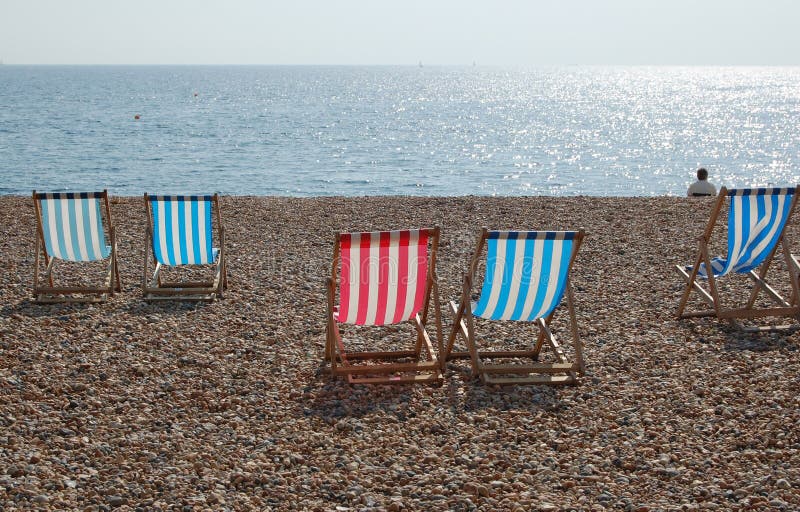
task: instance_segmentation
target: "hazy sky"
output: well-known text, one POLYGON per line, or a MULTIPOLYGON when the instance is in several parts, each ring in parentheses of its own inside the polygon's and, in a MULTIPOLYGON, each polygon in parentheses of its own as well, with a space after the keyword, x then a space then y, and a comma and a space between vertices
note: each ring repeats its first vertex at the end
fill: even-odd
POLYGON ((7 64, 413 64, 464 64, 521 65, 554 64, 625 64, 800 65, 800 0, 289 0, 279 1, 261 0, 0 0, 0 60, 7 64))

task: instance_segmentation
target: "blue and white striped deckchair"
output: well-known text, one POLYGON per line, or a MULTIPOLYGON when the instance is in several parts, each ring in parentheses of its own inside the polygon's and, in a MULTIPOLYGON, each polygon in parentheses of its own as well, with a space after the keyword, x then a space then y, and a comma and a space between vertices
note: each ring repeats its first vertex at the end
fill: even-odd
POLYGON ((145 195, 148 220, 145 267, 143 285, 145 297, 149 299, 166 298, 184 300, 212 300, 216 297, 222 297, 222 291, 227 285, 224 252, 224 227, 221 221, 217 195, 145 195), (162 267, 191 266, 212 264, 215 268, 213 278, 190 282, 161 282, 162 267), (213 220, 216 216, 220 248, 213 247, 213 220), (156 268, 150 277, 150 250, 156 268))
POLYGON ((584 369, 582 345, 579 339, 569 278, 569 272, 583 239, 584 231, 490 231, 483 229, 470 268, 465 277, 460 303, 450 302, 455 321, 442 359, 471 357, 473 373, 487 383, 502 384, 535 383, 557 384, 574 383, 584 369), (540 329, 539 336, 531 350, 489 351, 478 350, 475 335, 474 316, 489 320, 501 320, 535 322, 540 329), (567 362, 567 357, 549 327, 555 311, 566 294, 575 362, 567 362), (485 275, 479 297, 475 303, 471 302, 473 282, 486 245, 485 275), (483 358, 532 359, 533 364, 508 363, 487 365, 483 358), (545 341, 551 347, 555 361, 550 363, 536 362, 545 341), (460 334, 466 341, 468 351, 453 351, 455 339, 460 334))
POLYGON ((107 192, 61 193, 38 193, 34 191, 33 198, 37 219, 36 256, 34 275, 34 300, 40 302, 101 301, 121 289, 116 257, 115 231, 112 224, 107 192), (56 260, 75 262, 91 262, 109 258, 108 275, 104 286, 55 286, 53 270, 56 260), (42 255, 44 260, 46 285, 39 280, 40 263, 42 255), (103 223, 103 207, 109 226, 109 239, 105 233, 103 223), (82 293, 83 297, 73 295, 82 293))
POLYGON ((780 188, 728 189, 723 187, 715 204, 710 221, 700 241, 700 247, 694 266, 677 267, 687 282, 678 310, 679 317, 711 316, 730 319, 766 316, 797 316, 800 312, 797 305, 797 277, 796 262, 789 252, 789 248, 784 236, 786 225, 794 210, 800 188, 780 188), (722 309, 717 291, 716 279, 730 273, 746 274, 756 282, 745 307, 736 309, 722 309), (782 246, 794 297, 789 303, 763 280, 780 244, 782 246), (709 258, 709 245, 718 216, 726 199, 729 200, 727 237, 728 244, 726 257, 709 258), (700 297, 714 309, 690 313, 684 312, 692 289, 699 291, 700 297), (758 293, 762 290, 778 303, 778 307, 754 308, 758 293), (708 291, 698 283, 699 279, 708 281, 708 291), (760 274, 754 271, 761 266, 760 274))

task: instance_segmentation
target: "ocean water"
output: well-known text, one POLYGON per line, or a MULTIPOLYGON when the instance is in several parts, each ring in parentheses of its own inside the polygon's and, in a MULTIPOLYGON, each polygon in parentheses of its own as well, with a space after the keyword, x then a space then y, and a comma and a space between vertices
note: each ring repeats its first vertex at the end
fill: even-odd
POLYGON ((698 165, 707 167, 715 184, 730 186, 774 186, 800 183, 800 67, 559 67, 537 68, 454 67, 196 66, 0 66, 0 194, 29 194, 31 190, 92 190, 106 188, 114 194, 219 192, 240 195, 557 195, 629 196, 684 195, 698 165))

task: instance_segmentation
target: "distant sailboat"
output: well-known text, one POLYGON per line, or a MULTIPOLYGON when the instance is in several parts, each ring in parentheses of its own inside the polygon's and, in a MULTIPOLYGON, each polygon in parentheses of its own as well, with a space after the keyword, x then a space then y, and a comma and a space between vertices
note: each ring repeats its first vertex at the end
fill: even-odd
POLYGON ((420 59, 418 66, 420 67, 418 68, 422 68, 424 67, 422 61, 420 59))

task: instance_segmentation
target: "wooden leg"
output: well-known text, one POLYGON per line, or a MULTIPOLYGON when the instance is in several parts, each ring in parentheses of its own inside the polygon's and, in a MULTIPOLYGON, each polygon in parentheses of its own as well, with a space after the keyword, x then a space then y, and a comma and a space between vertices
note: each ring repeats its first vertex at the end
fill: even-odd
MULTIPOLYGON (((694 264, 691 275, 688 279, 687 283, 679 303, 677 314, 678 318, 683 318, 684 311, 689 299, 690 294, 698 276, 699 266, 702 261, 702 250, 700 249, 694 264)), ((679 271, 685 274, 685 272, 682 268, 678 267, 679 271)))
POLYGON ((223 261, 224 261, 222 253, 220 253, 220 260, 217 265, 216 272, 215 280, 217 284, 217 294, 218 298, 223 299, 224 281, 224 274, 223 270, 224 268, 223 261))
POLYGON ((152 234, 151 229, 149 226, 146 230, 145 242, 144 255, 142 277, 141 283, 143 296, 147 297, 148 293, 149 281, 149 269, 150 249, 150 245, 152 242, 152 234))
POLYGON ((439 296, 438 284, 435 279, 433 283, 434 311, 435 317, 437 337, 437 352, 440 359, 443 357, 443 331, 441 310, 441 306, 439 296))
POLYGON ((449 303, 452 315, 453 315, 453 323, 444 352, 444 360, 449 359, 453 349, 455 340, 458 335, 461 335, 464 339, 465 345, 467 341, 467 335, 466 324, 464 320, 464 316, 465 304, 462 297, 461 302, 457 305, 453 300, 449 303))
POLYGON ((481 370, 481 364, 475 338, 475 333, 474 318, 470 309, 466 307, 464 312, 467 329, 467 344, 470 355, 472 371, 473 377, 479 377, 483 380, 485 380, 481 370))
POLYGON ((121 281, 118 262, 116 254, 116 250, 115 250, 113 255, 114 265, 114 272, 116 280, 116 291, 121 292, 121 281))
POLYGON ((574 305, 574 297, 569 279, 567 282, 567 305, 569 309, 570 325, 574 348, 575 356, 575 361, 578 366, 578 373, 582 376, 585 372, 585 366, 583 352, 583 346, 579 336, 577 321, 574 305))
POLYGON ((39 277, 40 255, 41 251, 40 242, 38 234, 36 238, 35 249, 35 264, 34 271, 33 288, 34 292, 33 295, 35 299, 37 295, 36 292, 39 286, 39 277))

